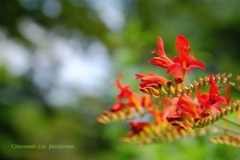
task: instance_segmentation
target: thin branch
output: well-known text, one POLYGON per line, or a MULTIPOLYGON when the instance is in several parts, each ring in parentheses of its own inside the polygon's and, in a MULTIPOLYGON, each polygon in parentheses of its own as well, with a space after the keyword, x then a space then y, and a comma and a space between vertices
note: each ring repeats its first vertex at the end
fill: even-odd
POLYGON ((240 123, 237 121, 229 118, 225 116, 223 116, 222 119, 230 123, 239 127, 240 127, 240 123))
POLYGON ((219 124, 212 124, 218 128, 225 130, 223 131, 231 132, 239 136, 240 135, 240 131, 227 127, 219 124))

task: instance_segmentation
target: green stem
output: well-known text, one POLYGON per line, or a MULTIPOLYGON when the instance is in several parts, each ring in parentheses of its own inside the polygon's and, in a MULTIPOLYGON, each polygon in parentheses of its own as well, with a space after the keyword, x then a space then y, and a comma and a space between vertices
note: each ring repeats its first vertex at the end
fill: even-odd
POLYGON ((227 132, 231 132, 237 135, 240 135, 240 132, 239 131, 225 126, 218 124, 212 124, 218 128, 222 129, 227 132))
POLYGON ((222 119, 230 123, 239 127, 240 127, 240 123, 236 121, 226 117, 227 116, 223 116, 222 119))

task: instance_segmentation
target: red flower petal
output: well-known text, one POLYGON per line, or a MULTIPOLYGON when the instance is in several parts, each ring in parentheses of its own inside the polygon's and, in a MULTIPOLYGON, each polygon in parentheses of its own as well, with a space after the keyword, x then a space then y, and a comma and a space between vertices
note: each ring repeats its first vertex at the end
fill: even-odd
POLYGON ((227 104, 227 102, 225 98, 226 97, 221 96, 217 96, 214 100, 217 102, 214 104, 227 104))
POLYGON ((191 68, 200 68, 205 70, 206 68, 204 64, 202 62, 198 61, 195 61, 190 64, 188 66, 189 70, 191 68))
POLYGON ((167 73, 168 75, 174 71, 181 68, 181 64, 177 63, 172 65, 168 68, 167 73))
POLYGON ((140 79, 146 75, 140 74, 135 74, 137 80, 139 77, 140 79))
POLYGON ((117 88, 122 89, 123 87, 123 85, 121 83, 122 74, 119 74, 117 82, 117 88))
MULTIPOLYGON (((214 95, 219 95, 218 88, 219 90, 219 87, 214 80, 211 84, 209 93, 210 97, 212 95, 216 96, 214 95)), ((208 81, 213 81, 211 79, 208 81)))
POLYGON ((166 56, 164 49, 164 45, 163 41, 161 37, 158 37, 158 50, 159 56, 166 56))
POLYGON ((186 64, 187 62, 186 67, 187 65, 186 69, 189 75, 190 75, 190 68, 200 68, 205 70, 206 69, 205 65, 201 62, 200 61, 196 61, 196 57, 191 55, 190 55, 186 57, 188 58, 187 59, 186 64))
POLYGON ((154 65, 164 68, 167 68, 173 64, 175 64, 167 57, 155 57, 153 58, 152 58, 149 62, 154 65))
POLYGON ((178 103, 177 103, 179 107, 180 108, 185 112, 192 115, 194 118, 197 117, 198 113, 197 112, 197 108, 194 102, 189 96, 185 95, 181 97, 180 96, 178 103))
POLYGON ((213 76, 214 75, 210 74, 209 79, 209 84, 212 84, 213 80, 214 82, 213 76))
POLYGON ((172 59, 172 61, 177 63, 181 63, 182 61, 181 57, 177 56, 174 56, 172 59))
MULTIPOLYGON (((204 94, 200 96, 201 100, 204 100, 205 101, 209 99, 209 95, 208 94, 204 94)), ((201 103, 201 102, 200 101, 200 103, 201 103)))
POLYGON ((217 105, 213 105, 213 107, 215 107, 218 111, 222 112, 222 111, 221 107, 217 105))
POLYGON ((178 53, 180 57, 185 58, 189 55, 190 51, 190 46, 188 41, 183 35, 179 35, 178 37, 177 35, 176 42, 176 46, 178 53))

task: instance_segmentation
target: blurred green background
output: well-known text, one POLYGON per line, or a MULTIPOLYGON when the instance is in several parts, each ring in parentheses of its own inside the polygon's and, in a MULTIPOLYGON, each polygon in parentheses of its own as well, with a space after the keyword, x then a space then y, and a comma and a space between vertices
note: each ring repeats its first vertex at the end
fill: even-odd
POLYGON ((146 62, 152 57, 151 50, 156 49, 157 37, 161 36, 164 40, 166 53, 171 57, 177 54, 175 47, 175 37, 181 33, 189 39, 193 54, 207 65, 207 71, 194 70, 189 78, 189 82, 208 73, 228 73, 239 74, 240 68, 240 56, 239 52, 240 38, 240 1, 236 0, 221 1, 195 0, 178 1, 174 0, 114 0, 19 0, 5 1, 1 0, 0 5, 0 129, 0 159, 32 160, 55 159, 63 160, 67 159, 78 160, 173 160, 177 159, 192 160, 213 160, 240 159, 239 149, 222 145, 215 145, 208 142, 208 137, 204 138, 186 139, 176 142, 150 145, 141 147, 121 142, 121 137, 126 136, 129 128, 125 123, 116 123, 108 125, 104 125, 96 123, 96 117, 113 104, 117 93, 113 88, 112 80, 116 80, 119 73, 124 75, 123 84, 132 84, 132 90, 137 91, 139 82, 134 79, 134 73, 147 73, 152 71, 160 75, 165 75, 165 71, 146 62), (73 145, 74 149, 12 149, 13 144, 20 145, 58 145, 63 144, 73 145))

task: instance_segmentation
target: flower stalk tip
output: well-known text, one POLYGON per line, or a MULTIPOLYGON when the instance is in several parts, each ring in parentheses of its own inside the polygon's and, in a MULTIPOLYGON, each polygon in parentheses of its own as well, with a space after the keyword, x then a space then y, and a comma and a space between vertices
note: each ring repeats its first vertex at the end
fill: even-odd
POLYGON ((206 66, 191 53, 190 43, 186 37, 180 34, 176 38, 176 44, 177 55, 170 59, 165 52, 163 38, 158 37, 157 42, 157 50, 152 51, 154 57, 148 61, 153 65, 159 67, 165 70, 168 76, 174 76, 171 78, 153 73, 144 74, 136 73, 135 78, 140 80, 139 89, 143 94, 141 95, 131 90, 131 85, 124 85, 121 80, 123 75, 119 74, 115 87, 119 92, 116 96, 116 102, 107 110, 102 113, 97 119, 98 122, 105 124, 111 123, 117 121, 127 121, 131 129, 128 133, 128 137, 122 138, 125 142, 141 144, 170 142, 185 137, 202 136, 210 134, 217 134, 221 136, 211 139, 210 141, 217 144, 225 144, 237 147, 240 147, 239 134, 239 120, 232 120, 226 116, 237 111, 240 118, 240 99, 234 100, 237 99, 231 96, 231 87, 240 92, 240 76, 237 76, 235 80, 232 80, 232 74, 219 74, 215 75, 211 74, 208 76, 202 77, 185 86, 186 80, 186 72, 189 76, 193 68, 197 68, 205 70, 206 66), (220 118, 224 121, 224 125, 219 123, 220 118), (228 127, 228 123, 235 127, 235 129, 228 127), (139 117, 146 121, 138 121, 139 117), (220 93, 225 90, 225 94, 220 93))

